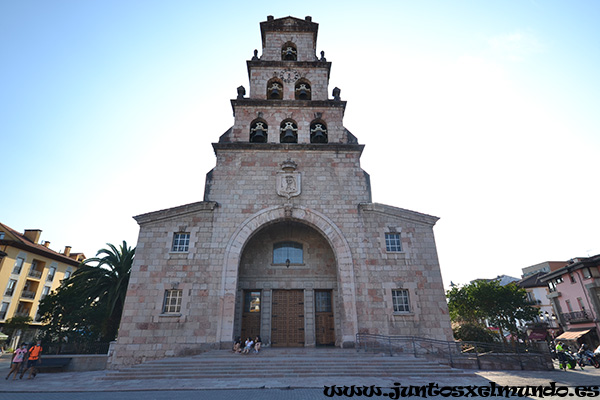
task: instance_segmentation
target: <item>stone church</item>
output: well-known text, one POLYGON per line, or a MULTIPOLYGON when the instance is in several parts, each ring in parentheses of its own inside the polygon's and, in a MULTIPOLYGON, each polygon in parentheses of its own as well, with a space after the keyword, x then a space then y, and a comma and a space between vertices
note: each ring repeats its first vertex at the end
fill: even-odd
POLYGON ((110 363, 113 367, 157 358, 193 354, 209 348, 231 348, 233 338, 260 335, 264 344, 274 347, 354 346, 357 333, 416 336, 444 340, 453 340, 433 232, 437 217, 372 202, 369 175, 361 169, 360 158, 364 145, 342 125, 346 105, 336 87, 328 98, 331 63, 316 52, 318 25, 310 18, 269 18, 261 23, 262 55, 256 49, 248 62, 249 91, 240 86, 232 103, 235 123, 213 145, 217 166, 206 175, 204 201, 135 216, 140 228, 136 255, 117 342, 113 344, 110 363))

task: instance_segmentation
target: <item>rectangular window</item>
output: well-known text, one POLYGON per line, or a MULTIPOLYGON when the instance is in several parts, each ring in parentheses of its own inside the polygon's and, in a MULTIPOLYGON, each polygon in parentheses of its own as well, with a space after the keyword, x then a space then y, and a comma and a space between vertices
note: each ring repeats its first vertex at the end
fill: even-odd
POLYGON ((590 279, 592 276, 591 269, 589 267, 585 267, 582 271, 583 273, 584 279, 590 279))
POLYGON ((0 240, 4 239, 5 235, 5 232, 0 231, 0 240))
POLYGON ((12 273, 15 274, 20 274, 24 261, 24 259, 22 258, 17 258, 15 262, 14 267, 12 273))
POLYGON ((12 296, 14 292, 17 282, 17 280, 10 279, 8 283, 8 284, 7 288, 5 292, 5 296, 12 296))
POLYGON ((386 251, 391 252, 402 252, 402 250, 400 238, 400 234, 398 233, 385 233, 385 237, 386 251))
POLYGON ((393 306, 394 312, 410 312, 409 291, 405 289, 397 289, 392 291, 392 296, 393 306))
POLYGON ((576 283, 576 278, 575 280, 574 273, 572 272, 570 273, 569 274, 569 275, 571 283, 576 283))
POLYGON ((9 304, 8 302, 2 302, 0 309, 0 319, 5 319, 6 315, 8 310, 9 304))
POLYGON ((303 264, 303 246, 301 243, 293 242, 281 242, 273 244, 273 264, 303 264))
POLYGON ((56 272, 56 268, 54 267, 50 267, 49 270, 46 281, 52 282, 54 278, 56 272))
POLYGON ((332 310, 331 291, 315 291, 315 308, 317 313, 322 312, 331 312, 332 310))
POLYGON ((40 300, 45 298, 50 292, 50 289, 52 289, 48 286, 44 286, 42 292, 40 300))
POLYGON ((166 290, 165 293, 163 308, 163 313, 177 313, 181 312, 182 290, 178 289, 173 289, 171 290, 166 290))
POLYGON ((175 252, 188 252, 189 250, 190 233, 175 233, 173 239, 172 251, 175 252))
POLYGON ((261 301, 260 297, 261 293, 260 291, 245 291, 244 308, 244 312, 260 312, 260 305, 261 301))
POLYGON ((573 311, 570 300, 566 300, 565 302, 567 306, 568 312, 573 312, 573 311))

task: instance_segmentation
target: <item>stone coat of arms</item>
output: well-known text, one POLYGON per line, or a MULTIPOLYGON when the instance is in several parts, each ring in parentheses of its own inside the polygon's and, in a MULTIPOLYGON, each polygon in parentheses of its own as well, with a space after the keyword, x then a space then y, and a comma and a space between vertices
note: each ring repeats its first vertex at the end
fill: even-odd
POLYGON ((277 173, 277 194, 280 196, 285 197, 289 200, 292 197, 299 196, 301 193, 301 173, 295 171, 297 164, 290 160, 287 160, 281 164, 282 170, 277 173))

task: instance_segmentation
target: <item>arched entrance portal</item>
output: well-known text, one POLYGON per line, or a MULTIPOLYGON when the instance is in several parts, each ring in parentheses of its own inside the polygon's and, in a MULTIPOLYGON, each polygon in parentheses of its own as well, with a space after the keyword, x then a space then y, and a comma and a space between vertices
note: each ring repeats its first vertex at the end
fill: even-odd
MULTIPOLYGON (((224 261, 220 300, 221 304, 221 318, 220 328, 217 336, 223 348, 230 348, 232 339, 241 334, 241 296, 246 294, 238 294, 238 272, 243 252, 254 235, 269 226, 281 222, 292 221, 311 228, 323 237, 330 247, 335 258, 337 293, 332 288, 332 298, 335 326, 336 346, 345 347, 354 346, 357 323, 354 272, 354 265, 349 244, 337 226, 326 216, 316 211, 300 206, 275 206, 262 210, 251 216, 240 224, 227 243, 224 261), (235 334, 234 329, 238 329, 239 334, 235 334)), ((263 314, 261 309, 261 336, 264 320, 269 314, 263 314)), ((264 297, 260 300, 266 304, 272 304, 272 299, 269 303, 264 297)), ((305 346, 309 345, 309 339, 305 338, 305 346)), ((294 290, 290 287, 281 290, 294 290)))
POLYGON ((261 227, 247 242, 240 258, 236 304, 236 316, 234 326, 234 334, 243 338, 260 334, 263 342, 270 343, 274 347, 293 347, 334 345, 336 341, 336 322, 338 299, 336 257, 326 238, 313 228, 300 222, 291 220, 281 220, 261 227))

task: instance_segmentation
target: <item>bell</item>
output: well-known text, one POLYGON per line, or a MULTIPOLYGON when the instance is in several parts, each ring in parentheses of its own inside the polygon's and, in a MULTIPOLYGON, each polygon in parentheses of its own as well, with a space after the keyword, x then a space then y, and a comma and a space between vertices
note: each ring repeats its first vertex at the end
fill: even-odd
POLYGON ((295 60, 295 56, 294 51, 292 47, 287 47, 287 48, 284 52, 284 59, 287 60, 295 60))
POLYGON ((253 132, 253 134, 251 138, 251 142, 256 143, 265 143, 267 142, 267 138, 266 133, 265 131, 261 129, 257 129, 257 130, 253 132))
POLYGON ((306 90, 307 89, 302 88, 299 92, 299 99, 302 100, 307 100, 308 98, 308 94, 306 90))
POLYGON ((312 142, 315 143, 327 143, 328 140, 326 135, 322 131, 318 131, 316 132, 315 132, 312 138, 312 142))
POLYGON ((292 129, 286 129, 282 138, 281 139, 281 143, 295 143, 296 141, 296 137, 292 129))
POLYGON ((270 97, 272 99, 279 99, 280 97, 280 95, 277 87, 274 87, 271 92, 270 97))

